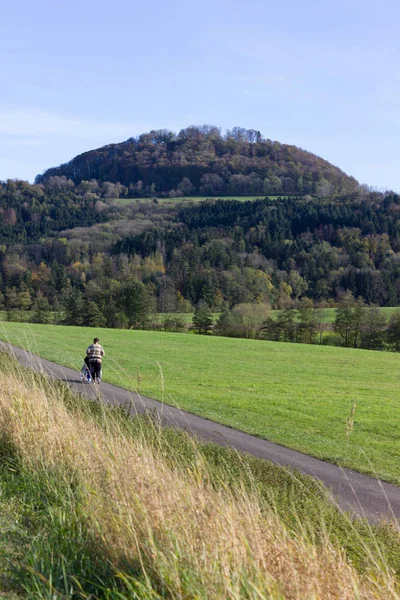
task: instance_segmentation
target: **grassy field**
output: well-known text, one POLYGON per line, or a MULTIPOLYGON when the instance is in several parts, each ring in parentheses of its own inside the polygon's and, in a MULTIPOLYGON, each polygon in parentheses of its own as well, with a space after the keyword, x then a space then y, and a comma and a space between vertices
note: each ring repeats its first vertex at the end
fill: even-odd
MULTIPOLYGON (((327 324, 333 324, 335 320, 336 310, 335 308, 327 308, 325 309, 315 309, 318 311, 322 310, 324 314, 324 322, 327 324)), ((380 310, 388 321, 394 312, 400 311, 400 307, 381 307, 380 310)), ((185 323, 192 323, 193 313, 177 313, 176 315, 183 319, 185 323)), ((278 315, 281 311, 277 310, 271 310, 271 316, 276 319, 278 315)), ((213 313, 213 317, 214 321, 217 321, 221 313, 213 313)))
MULTIPOLYGON (((336 308, 327 308, 325 309, 315 309, 318 311, 323 311, 325 323, 329 324, 333 324, 335 322, 336 308)), ((400 311, 400 307, 380 307, 381 313, 385 316, 388 321, 392 314, 397 311, 400 311)), ((271 310, 271 317, 276 318, 280 311, 278 310, 271 310)))
POLYGON ((0 527, 0 597, 9 600, 23 599, 51 600, 86 598, 116 600, 214 599, 219 600, 295 600, 310 598, 398 600, 400 576, 400 535, 395 523, 370 524, 364 520, 351 518, 333 505, 326 490, 317 481, 260 459, 212 444, 196 442, 183 431, 161 428, 149 417, 131 418, 121 411, 73 394, 65 385, 23 368, 0 351, 0 527))
MULTIPOLYGON (((328 326, 335 322, 336 308, 328 308, 320 309, 316 308, 317 312, 322 310, 324 314, 324 321, 328 326)), ((393 313, 400 311, 400 306, 384 306, 379 309, 386 318, 388 322, 393 313)), ((193 317, 193 313, 176 313, 175 316, 178 316, 183 319, 185 323, 192 323, 193 317)), ((281 311, 279 310, 271 310, 271 315, 275 320, 281 311)), ((218 321, 219 317, 221 313, 213 313, 213 317, 214 321, 218 321)), ((171 313, 171 316, 174 316, 174 313, 171 313)), ((159 315, 162 317, 162 314, 159 315)))
MULTIPOLYGON (((242 202, 248 201, 252 201, 265 198, 265 196, 223 196, 219 197, 199 196, 183 196, 185 197, 165 198, 156 198, 159 203, 178 203, 183 201, 192 202, 199 202, 207 200, 234 200, 242 202)), ((117 198, 111 200, 111 202, 123 205, 139 202, 150 202, 154 200, 151 198, 117 198)), ((279 195, 277 196, 268 196, 269 199, 285 198, 286 196, 279 195)))
POLYGON ((80 328, 45 325, 26 325, 19 323, 1 323, 0 338, 29 349, 51 360, 80 370, 85 349, 94 336, 98 335, 105 348, 104 380, 181 407, 200 415, 332 462, 400 484, 400 438, 398 424, 400 407, 399 354, 340 348, 155 332, 80 328), (356 403, 354 426, 350 432, 346 425, 354 403, 356 403))

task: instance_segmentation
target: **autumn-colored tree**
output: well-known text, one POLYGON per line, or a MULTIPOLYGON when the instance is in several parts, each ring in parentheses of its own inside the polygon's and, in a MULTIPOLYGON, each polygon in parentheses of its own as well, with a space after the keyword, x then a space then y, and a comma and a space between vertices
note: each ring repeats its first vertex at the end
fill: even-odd
POLYGON ((9 226, 13 226, 16 224, 17 220, 17 216, 16 211, 12 208, 8 208, 4 210, 3 217, 3 221, 4 225, 9 226))

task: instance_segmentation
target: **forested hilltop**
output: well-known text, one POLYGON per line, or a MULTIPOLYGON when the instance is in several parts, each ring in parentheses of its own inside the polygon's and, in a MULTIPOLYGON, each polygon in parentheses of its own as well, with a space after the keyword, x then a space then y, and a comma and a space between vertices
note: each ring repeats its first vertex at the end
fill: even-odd
POLYGON ((121 143, 113 144, 81 154, 69 162, 58 167, 49 169, 42 175, 37 176, 36 183, 42 183, 53 176, 65 176, 76 184, 94 179, 100 183, 109 182, 120 185, 115 193, 132 197, 165 196, 176 197, 196 194, 212 196, 229 195, 250 195, 309 194, 321 197, 351 193, 359 187, 357 181, 322 158, 294 146, 264 139, 259 131, 245 129, 238 127, 224 133, 218 127, 202 126, 183 129, 177 134, 167 130, 152 131, 121 143))

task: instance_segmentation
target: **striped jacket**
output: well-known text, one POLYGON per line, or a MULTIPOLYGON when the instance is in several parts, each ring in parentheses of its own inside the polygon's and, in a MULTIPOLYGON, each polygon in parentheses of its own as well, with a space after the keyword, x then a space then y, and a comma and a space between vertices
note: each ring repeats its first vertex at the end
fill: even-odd
POLYGON ((96 362, 100 363, 102 362, 102 358, 105 354, 103 347, 98 343, 94 344, 94 343, 87 348, 87 352, 86 353, 89 359, 89 362, 96 362))

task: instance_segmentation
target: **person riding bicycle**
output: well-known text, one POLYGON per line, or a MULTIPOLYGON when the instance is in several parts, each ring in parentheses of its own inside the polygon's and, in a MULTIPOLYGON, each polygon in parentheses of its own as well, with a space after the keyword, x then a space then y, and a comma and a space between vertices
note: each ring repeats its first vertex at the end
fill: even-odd
POLYGON ((93 344, 88 346, 86 354, 89 362, 92 381, 99 384, 101 381, 102 359, 105 354, 103 347, 100 344, 98 338, 94 338, 93 344))

